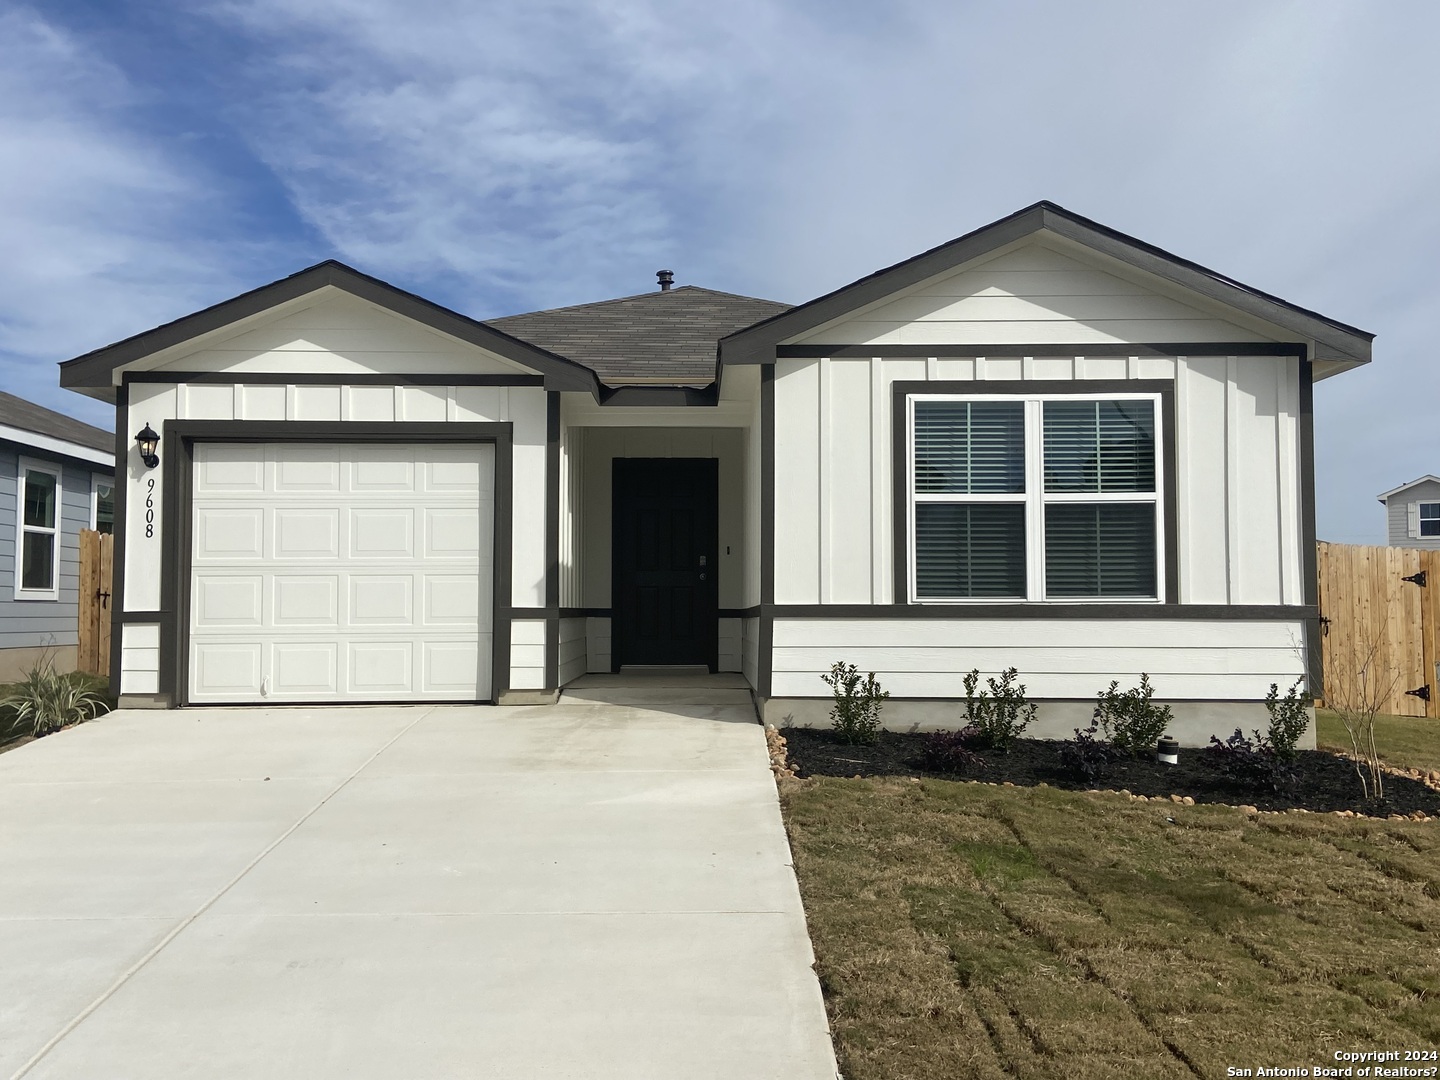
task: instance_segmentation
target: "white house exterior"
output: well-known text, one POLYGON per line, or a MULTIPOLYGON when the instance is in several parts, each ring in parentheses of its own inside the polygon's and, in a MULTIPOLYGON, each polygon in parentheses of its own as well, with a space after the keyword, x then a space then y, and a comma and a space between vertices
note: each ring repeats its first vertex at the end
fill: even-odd
POLYGON ((829 692, 818 676, 839 658, 881 675, 891 726, 953 725, 964 672, 1018 667, 1049 733, 1068 734, 1103 686, 1148 674, 1191 742, 1253 720, 1270 682, 1288 683, 1317 665, 1311 384, 1369 359, 1371 335, 1295 307, 1044 202, 798 308, 687 288, 479 323, 332 262, 63 365, 62 384, 118 403, 121 432, 159 431, 159 465, 145 469, 132 443, 122 485, 116 647, 117 690, 128 704, 431 700, 544 701, 582 672, 676 663, 744 673, 767 721, 824 722, 829 692))

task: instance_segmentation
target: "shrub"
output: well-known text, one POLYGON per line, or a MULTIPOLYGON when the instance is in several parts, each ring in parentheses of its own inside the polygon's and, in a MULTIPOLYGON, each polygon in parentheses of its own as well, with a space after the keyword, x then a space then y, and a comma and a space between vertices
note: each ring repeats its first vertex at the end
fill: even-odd
POLYGON ((1122 692, 1118 691, 1118 681, 1112 681, 1109 687, 1098 695, 1094 716, 1109 741, 1116 749, 1133 757, 1138 757, 1154 750, 1157 742, 1169 726, 1173 718, 1169 706, 1157 706, 1151 701, 1154 691, 1148 681, 1148 674, 1142 673, 1139 686, 1122 692))
POLYGON ((78 672, 60 674, 55 672, 51 661, 47 659, 36 664, 21 681, 13 685, 0 703, 14 718, 12 731, 28 729, 37 738, 68 726, 88 720, 110 709, 94 677, 78 672))
POLYGON ((1277 794, 1293 786, 1297 779, 1297 774, 1291 761, 1280 756, 1267 738, 1254 731, 1254 740, 1246 738, 1238 727, 1231 736, 1223 742, 1213 735, 1205 752, 1212 764, 1230 781, 1245 786, 1267 788, 1277 794))
POLYGON ((832 729, 843 742, 858 745, 869 745, 877 742, 881 726, 880 713, 884 701, 890 694, 882 689, 873 671, 863 678, 855 665, 837 661, 829 674, 819 676, 833 690, 834 704, 831 709, 832 729))
POLYGON ((1108 741, 1097 737, 1099 726, 1098 719, 1093 719, 1086 729, 1075 728, 1075 738, 1061 743, 1059 750, 1060 765, 1065 772, 1092 785, 1102 778, 1116 758, 1116 750, 1108 741))
POLYGON ((974 729, 969 741, 974 745, 1001 753, 1007 752, 1010 746, 1034 720, 1038 706, 1026 701, 1024 684, 1016 684, 1018 670, 1012 667, 1002 672, 998 681, 993 677, 986 679, 989 691, 977 690, 980 677, 979 669, 973 669, 964 679, 966 729, 974 729))
POLYGON ((985 761, 975 748, 979 740, 975 729, 968 727, 959 731, 938 731, 929 735, 923 744, 922 759, 924 766, 929 770, 942 773, 962 774, 983 768, 985 761))
POLYGON ((1307 729, 1309 722, 1308 706, 1309 694, 1303 689, 1303 679, 1299 679, 1289 689, 1283 699, 1278 694, 1278 684, 1272 683, 1264 703, 1270 716, 1268 741, 1275 754, 1283 761, 1294 762, 1296 755, 1296 746, 1307 729))

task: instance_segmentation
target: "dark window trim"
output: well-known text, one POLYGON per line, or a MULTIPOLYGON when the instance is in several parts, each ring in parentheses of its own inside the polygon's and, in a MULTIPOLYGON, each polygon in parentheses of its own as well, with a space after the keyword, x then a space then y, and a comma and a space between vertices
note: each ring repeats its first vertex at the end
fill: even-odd
MULTIPOLYGON (((1175 393, 1173 380, 1129 379, 1119 380, 896 381, 892 386, 892 496, 894 564, 893 586, 895 602, 912 608, 939 606, 962 613, 978 606, 975 602, 935 604, 909 602, 909 502, 908 479, 909 455, 907 400, 911 394, 953 394, 975 396, 990 394, 1024 395, 1033 394, 1063 395, 1068 391, 1082 396, 1122 393, 1159 394, 1162 427, 1161 440, 1163 459, 1160 481, 1163 503, 1162 542, 1165 562, 1163 596, 1155 605, 1137 605, 1094 600, 1083 605, 1102 613, 1096 617, 1126 617, 1112 614, 1118 607, 1179 605, 1177 483, 1175 393)), ((1056 607, 1055 601, 1025 601, 1026 606, 1056 607)))
POLYGON ((166 455, 160 535, 162 568, 160 612, 126 612, 126 620, 158 622, 161 629, 159 690, 175 705, 188 705, 189 622, 193 515, 193 449, 195 442, 288 442, 321 441, 338 443, 489 442, 495 446, 491 704, 509 689, 513 514, 513 426, 509 423, 434 422, 430 423, 335 421, 216 421, 172 420, 165 423, 166 455))
POLYGON ((344 374, 218 371, 189 371, 156 370, 124 372, 122 385, 141 383, 279 385, 340 385, 373 386, 379 385, 446 386, 450 385, 481 386, 544 386, 544 376, 519 374, 385 374, 363 373, 344 374))
POLYGON ((1304 356, 1306 345, 1289 342, 1190 342, 1186 343, 1141 343, 946 345, 877 344, 863 345, 781 345, 776 347, 777 359, 792 359, 853 357, 858 358, 1017 359, 1026 357, 1053 358, 1089 357, 1102 358, 1129 357, 1158 358, 1226 356, 1304 356))

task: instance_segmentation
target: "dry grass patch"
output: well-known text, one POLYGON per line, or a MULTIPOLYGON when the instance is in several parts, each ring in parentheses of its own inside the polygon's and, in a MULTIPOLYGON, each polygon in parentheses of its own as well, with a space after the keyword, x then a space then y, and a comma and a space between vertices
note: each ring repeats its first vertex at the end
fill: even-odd
MULTIPOLYGON (((1382 761, 1394 767, 1433 770, 1440 769, 1440 719, 1380 715, 1376 717, 1375 726, 1377 748, 1382 761)), ((1347 755, 1351 752, 1350 738, 1334 710, 1317 709, 1315 713, 1317 748, 1347 755)))
POLYGON ((1250 816, 1230 807, 1131 803, 1116 796, 935 781, 818 779, 782 782, 783 806, 843 1073, 848 1080, 979 1077, 1071 1078, 1226 1076, 1226 1067, 1315 1065, 1335 1050, 1434 1047, 1440 1040, 1440 830, 1435 823, 1393 822, 1304 814, 1250 816))

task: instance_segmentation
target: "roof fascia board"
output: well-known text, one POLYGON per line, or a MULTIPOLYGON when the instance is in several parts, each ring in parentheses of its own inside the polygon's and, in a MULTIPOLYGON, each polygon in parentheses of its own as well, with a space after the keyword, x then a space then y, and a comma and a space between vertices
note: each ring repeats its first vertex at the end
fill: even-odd
POLYGON ((0 439, 11 441, 31 450, 58 454, 114 469, 114 454, 58 438, 6 425, 0 425, 0 439))
POLYGON ((1367 364, 1371 357, 1371 334, 1333 323, 1323 317, 1238 284, 1152 246, 1079 217, 1050 204, 1039 203, 950 242, 724 338, 720 343, 720 358, 724 364, 772 363, 778 342, 804 335, 960 266, 981 259, 1043 230, 1177 285, 1190 292, 1314 342, 1320 358, 1367 364))
POLYGON ((60 385, 81 391, 102 389, 113 395, 113 373, 117 368, 214 332, 330 286, 433 329, 527 367, 545 377, 547 389, 590 392, 599 400, 599 380, 589 369, 339 263, 323 263, 136 336, 60 364, 60 385))
POLYGON ((1396 487, 1378 496, 1377 500, 1383 503, 1392 497, 1422 483, 1429 482, 1440 484, 1440 477, 1428 474, 1396 487))

